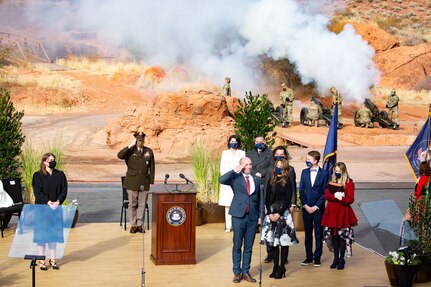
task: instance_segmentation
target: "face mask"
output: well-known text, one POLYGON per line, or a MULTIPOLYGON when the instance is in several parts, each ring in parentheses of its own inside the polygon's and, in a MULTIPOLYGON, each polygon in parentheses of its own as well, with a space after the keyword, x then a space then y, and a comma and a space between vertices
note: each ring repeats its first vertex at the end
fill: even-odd
POLYGON ((307 167, 312 167, 312 165, 311 161, 307 161, 305 162, 307 167))
POLYGON ((280 167, 276 167, 276 173, 278 174, 282 174, 282 170, 284 170, 280 167))
POLYGON ((276 157, 275 155, 275 159, 276 161, 280 160, 285 159, 285 158, 286 157, 277 155, 276 157))
POLYGON ((48 167, 52 169, 54 169, 56 165, 56 161, 51 161, 50 163, 49 161, 48 167))
POLYGON ((334 172, 336 173, 334 173, 336 178, 341 178, 342 174, 343 173, 334 172))
POLYGON ((238 143, 236 142, 231 142, 233 143, 229 143, 230 148, 235 149, 239 148, 238 147, 238 143))
POLYGON ((256 149, 261 150, 265 149, 265 144, 263 143, 258 143, 256 144, 255 145, 256 149))

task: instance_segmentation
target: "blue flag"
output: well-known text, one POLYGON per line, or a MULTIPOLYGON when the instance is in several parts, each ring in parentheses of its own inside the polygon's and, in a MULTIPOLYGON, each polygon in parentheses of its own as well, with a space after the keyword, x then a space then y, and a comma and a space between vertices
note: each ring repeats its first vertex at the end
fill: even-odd
POLYGON ((425 160, 429 161, 430 149, 431 123, 431 112, 426 121, 414 142, 413 143, 404 155, 411 170, 416 181, 419 176, 418 173, 419 164, 425 160))
POLYGON ((328 171, 331 176, 332 174, 333 168, 336 162, 337 146, 337 138, 338 116, 338 102, 335 106, 334 111, 325 145, 323 159, 323 169, 328 171))

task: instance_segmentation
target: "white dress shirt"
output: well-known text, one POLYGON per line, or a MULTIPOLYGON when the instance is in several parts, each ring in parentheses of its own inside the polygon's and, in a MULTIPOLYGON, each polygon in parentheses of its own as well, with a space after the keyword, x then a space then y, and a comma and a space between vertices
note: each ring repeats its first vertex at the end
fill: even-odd
POLYGON ((314 171, 313 169, 315 168, 310 168, 310 174, 311 186, 314 186, 315 180, 316 179, 319 168, 319 166, 317 166, 317 167, 314 171))
POLYGON ((245 182, 246 180, 246 176, 250 177, 248 178, 250 182, 250 196, 255 190, 255 185, 253 177, 251 174, 247 175, 243 173, 242 173, 244 177, 245 182))

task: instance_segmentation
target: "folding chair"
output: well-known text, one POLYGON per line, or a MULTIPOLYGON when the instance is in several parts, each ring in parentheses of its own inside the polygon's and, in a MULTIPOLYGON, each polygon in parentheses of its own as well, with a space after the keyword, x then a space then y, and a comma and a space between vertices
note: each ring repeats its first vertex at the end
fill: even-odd
MULTIPOLYGON (((123 226, 123 217, 124 219, 124 230, 126 230, 127 215, 127 211, 129 203, 127 190, 128 189, 124 188, 125 175, 121 177, 122 187, 122 205, 120 222, 120 226, 123 226)), ((149 230, 149 207, 147 202, 145 208, 144 213, 144 217, 145 219, 145 214, 146 212, 147 230, 149 230)))
POLYGON ((23 206, 23 199, 22 194, 21 179, 4 179, 2 181, 4 189, 9 195, 12 199, 14 203, 12 206, 4 208, 0 208, 0 226, 2 239, 4 237, 3 230, 4 232, 4 227, 7 223, 5 221, 8 215, 20 217, 23 206))

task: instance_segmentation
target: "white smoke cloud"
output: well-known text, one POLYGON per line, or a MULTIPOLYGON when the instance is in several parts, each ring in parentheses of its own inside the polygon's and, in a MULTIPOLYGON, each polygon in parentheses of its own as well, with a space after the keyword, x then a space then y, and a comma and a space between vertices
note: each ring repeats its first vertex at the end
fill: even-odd
POLYGON ((351 25, 346 25, 343 31, 337 35, 327 30, 329 18, 324 15, 309 14, 294 1, 274 0, 263 0, 253 6, 249 11, 248 18, 255 19, 244 23, 241 28, 241 33, 248 41, 246 45, 247 52, 252 55, 265 54, 276 60, 286 58, 295 64, 304 84, 314 82, 321 93, 325 93, 330 87, 334 86, 349 99, 361 101, 368 96, 370 86, 376 84, 379 78, 379 73, 372 60, 375 52, 371 46, 356 33, 351 25))
MULTIPOLYGON (((15 17, 21 21, 8 22, 18 28, 25 26, 38 27, 38 31, 32 30, 32 35, 66 42, 71 31, 95 31, 99 40, 115 48, 127 48, 134 51, 147 64, 159 65, 167 69, 180 65, 211 79, 221 85, 225 76, 232 77, 232 88, 241 96, 245 90, 259 91, 261 74, 258 72, 259 56, 266 55, 276 60, 286 58, 295 63, 303 83, 314 82, 323 94, 333 85, 348 98, 361 100, 367 96, 369 87, 376 83, 379 74, 372 61, 374 53, 372 48, 348 26, 339 35, 329 32, 326 27, 333 4, 340 2, 336 0, 321 1, 281 0, 218 0, 188 0, 176 1, 160 0, 156 1, 148 0, 68 0, 27 0, 18 5, 11 4, 15 1, 3 1, 2 6, 7 5, 11 16, 10 6, 13 6, 14 14, 26 17, 15 17)), ((4 14, 0 8, 0 16, 4 14)), ((6 25, 1 19, 0 24, 6 25)))

